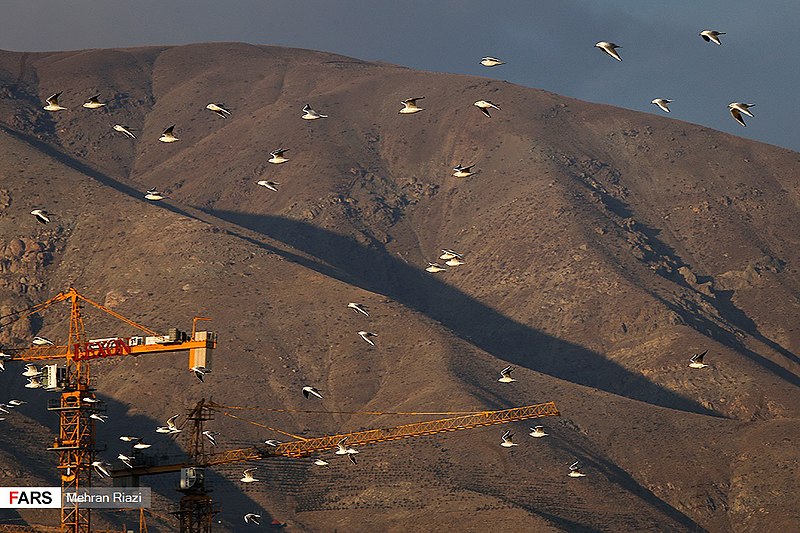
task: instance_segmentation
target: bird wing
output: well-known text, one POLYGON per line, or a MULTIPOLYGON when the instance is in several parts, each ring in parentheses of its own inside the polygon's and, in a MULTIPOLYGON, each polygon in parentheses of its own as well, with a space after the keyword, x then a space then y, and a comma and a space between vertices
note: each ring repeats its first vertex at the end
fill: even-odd
POLYGON ((705 33, 701 33, 700 35, 706 42, 710 42, 710 40, 709 36, 705 33))
POLYGON ((162 133, 162 135, 165 135, 172 134, 174 129, 175 125, 171 125, 171 126, 165 129, 162 133))
POLYGON ((479 107, 479 108, 483 114, 490 118, 491 118, 491 115, 487 108, 479 107))
POLYGON ((741 113, 738 109, 734 108, 730 108, 730 113, 733 118, 739 123, 746 128, 746 124, 743 119, 741 113))
POLYGON ((512 366, 508 366, 501 370, 501 376, 506 376, 512 372, 513 368, 512 366))
POLYGON ((171 428, 175 428, 176 427, 175 422, 175 420, 180 416, 176 414, 168 419, 167 421, 167 425, 171 428))
POLYGON ((58 105, 58 98, 62 93, 63 91, 54 94, 48 98, 46 100, 48 104, 54 105, 58 105))

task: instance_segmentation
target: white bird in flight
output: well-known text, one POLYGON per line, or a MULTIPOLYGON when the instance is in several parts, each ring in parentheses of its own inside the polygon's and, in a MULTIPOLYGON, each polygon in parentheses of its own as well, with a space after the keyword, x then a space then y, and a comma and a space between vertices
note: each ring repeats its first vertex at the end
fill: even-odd
POLYGON ((132 132, 132 128, 128 126, 117 124, 116 123, 113 127, 114 130, 120 132, 133 139, 136 139, 136 135, 132 132))
POLYGON ((28 382, 29 383, 25 384, 25 388, 36 389, 44 387, 39 377, 28 377, 28 382))
POLYGON ((102 401, 94 397, 85 397, 81 399, 84 402, 93 404, 95 403, 99 403, 102 401))
POLYGON ((96 413, 92 413, 89 417, 104 423, 109 418, 105 415, 104 415, 96 413))
POLYGON ((205 430, 202 434, 209 440, 213 447, 217 445, 216 437, 221 433, 215 431, 205 430))
POLYGON ((433 263, 429 262, 428 265, 425 270, 428 272, 433 273, 443 272, 447 270, 437 263, 433 263))
POLYGON ((85 101, 81 106, 88 109, 97 109, 106 106, 106 104, 99 101, 100 94, 95 94, 97 95, 92 96, 85 101))
POLYGON ((144 198, 151 201, 159 201, 167 198, 154 187, 147 190, 144 198))
POLYGON ((454 171, 453 176, 459 178, 465 178, 470 176, 474 174, 471 169, 476 164, 472 164, 467 166, 462 166, 460 163, 453 168, 454 171))
POLYGON ((47 105, 43 107, 43 109, 49 111, 53 112, 68 109, 63 107, 58 104, 58 99, 60 95, 61 95, 63 91, 55 94, 46 99, 47 105))
POLYGON ((132 447, 135 449, 146 449, 152 446, 151 444, 148 444, 144 442, 144 441, 140 439, 139 441, 135 443, 132 447))
POLYGON ((281 149, 283 148, 270 152, 271 158, 267 161, 274 164, 281 164, 290 161, 282 155, 289 149, 281 149))
POLYGON ((729 111, 732 117, 740 124, 746 128, 746 124, 743 119, 742 114, 752 117, 755 117, 749 110, 750 107, 754 107, 756 105, 751 103, 732 102, 728 105, 729 111))
POLYGON ((337 444, 337 449, 335 452, 336 455, 347 455, 351 456, 360 453, 356 449, 346 446, 345 443, 348 437, 341 439, 337 444))
POLYGON ((16 399, 12 399, 7 402, 7 405, 14 407, 20 406, 25 404, 28 402, 21 400, 16 399))
POLYGON ((704 356, 707 354, 708 350, 703 351, 705 352, 700 353, 696 353, 691 356, 690 360, 689 367, 694 368, 700 369, 710 366, 703 363, 704 356))
POLYGON ((141 440, 141 437, 135 436, 126 436, 124 435, 119 437, 119 439, 125 442, 135 442, 141 440))
POLYGON ((31 211, 31 215, 33 215, 36 217, 37 221, 43 224, 48 224, 50 221, 49 214, 43 209, 35 209, 31 211))
POLYGON ((502 441, 500 445, 508 448, 519 445, 518 443, 514 443, 512 439, 514 434, 510 431, 506 431, 502 436, 502 441))
POLYGON ((204 382, 204 376, 209 373, 211 373, 211 369, 204 366, 195 366, 191 368, 190 367, 190 371, 194 372, 195 376, 202 382, 204 382))
POLYGON ((256 525, 260 525, 260 521, 261 515, 254 513, 248 513, 244 515, 244 519, 245 523, 252 523, 256 525))
POLYGON ((528 434, 533 437, 538 438, 544 437, 548 435, 549 434, 544 431, 544 426, 536 426, 533 428, 531 428, 532 432, 528 434))
POLYGON ((164 130, 158 140, 165 143, 170 143, 179 141, 180 139, 175 136, 174 131, 175 125, 171 125, 164 130))
POLYGON ((269 440, 265 440, 264 443, 270 446, 277 447, 282 442, 276 439, 267 439, 269 440))
POLYGON ((579 471, 579 461, 576 460, 576 461, 569 466, 569 470, 570 470, 568 474, 569 477, 584 477, 587 475, 579 471))
POLYGON ((461 254, 452 250, 446 249, 441 249, 442 253, 439 257, 439 259, 444 260, 449 260, 455 258, 461 258, 462 256, 461 254))
POLYGON ((721 45, 721 41, 719 39, 719 35, 723 35, 727 33, 713 30, 704 30, 699 34, 704 41, 708 42, 712 42, 717 45, 721 45))
POLYGON ((672 100, 661 98, 656 98, 651 100, 651 104, 657 105, 661 109, 667 113, 671 112, 668 106, 672 101, 672 100))
POLYGON ((445 262, 446 266, 454 267, 459 266, 465 264, 465 261, 461 258, 457 257, 453 257, 445 262))
POLYGON ((121 461, 129 468, 133 468, 132 464, 133 458, 120 453, 117 458, 121 461))
POLYGON ((483 114, 490 118, 491 118, 491 115, 488 109, 493 108, 498 110, 502 109, 497 105, 490 101, 486 100, 477 100, 473 105, 479 108, 483 114))
POLYGON ((253 472, 258 469, 256 468, 251 468, 244 470, 243 475, 243 476, 240 480, 241 482, 246 483, 248 483, 260 481, 254 477, 253 472))
POLYGON ((608 55, 612 57, 618 61, 623 61, 616 50, 618 48, 622 47, 612 42, 601 41, 593 45, 608 55))
POLYGON ((25 364, 25 371, 21 374, 25 377, 36 377, 41 376, 42 372, 33 364, 25 364))
POLYGON ((424 99, 424 97, 417 97, 413 98, 409 98, 401 101, 404 107, 400 111, 399 109, 399 114, 411 114, 419 112, 425 109, 424 108, 418 107, 416 103, 419 100, 424 99))
POLYGON ((312 386, 306 386, 302 388, 302 392, 307 400, 312 394, 320 399, 324 397, 320 394, 319 390, 312 386))
POLYGON ((54 342, 44 337, 40 336, 35 336, 32 341, 33 344, 39 346, 49 345, 50 346, 54 345, 54 342))
POLYGON ((379 336, 375 333, 363 330, 357 332, 360 337, 371 345, 375 346, 375 344, 371 339, 370 341, 370 337, 375 337, 379 336))
POLYGON ((369 316, 365 305, 357 303, 351 302, 347 304, 347 307, 352 309, 357 312, 361 313, 366 316, 369 316))
POLYGON ((95 470, 101 478, 110 477, 110 472, 106 469, 112 465, 100 460, 96 460, 91 463, 95 470))
POLYGON ((280 184, 279 183, 274 181, 268 180, 258 180, 257 184, 266 188, 273 191, 277 192, 278 190, 276 186, 280 184))
POLYGON ((480 64, 487 67, 492 67, 505 64, 505 62, 495 57, 490 56, 486 56, 481 59, 480 64))
POLYGON ((310 104, 306 104, 303 109, 304 114, 301 116, 305 120, 315 120, 328 117, 328 115, 321 114, 311 108, 310 104))
POLYGON ((506 383, 514 382, 517 381, 509 376, 513 370, 513 367, 509 365, 500 371, 501 376, 498 380, 499 382, 506 383))
POLYGON ((225 108, 223 104, 219 103, 209 103, 205 108, 212 111, 219 116, 224 119, 231 115, 230 111, 225 108))
POLYGON ((326 461, 322 459, 316 459, 314 462, 315 465, 320 466, 329 466, 329 462, 326 461))
POLYGON ((167 426, 160 426, 156 428, 156 433, 165 433, 169 434, 178 433, 182 431, 175 424, 175 420, 180 416, 177 414, 166 420, 167 426))

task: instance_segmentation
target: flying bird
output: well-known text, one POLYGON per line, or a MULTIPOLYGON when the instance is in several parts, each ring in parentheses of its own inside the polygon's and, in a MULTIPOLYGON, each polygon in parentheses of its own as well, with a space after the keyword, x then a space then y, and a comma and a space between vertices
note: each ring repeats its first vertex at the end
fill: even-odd
POLYGON ((88 416, 91 418, 97 420, 104 423, 108 418, 108 416, 96 413, 93 413, 88 416))
POLYGON ((85 101, 81 106, 88 109, 97 109, 106 106, 106 104, 99 101, 100 94, 95 94, 97 95, 92 96, 85 101))
POLYGON ((357 312, 361 313, 366 316, 369 316, 365 305, 357 303, 351 302, 347 304, 347 307, 352 309, 357 312))
POLYGON ((117 124, 116 123, 113 127, 114 130, 120 132, 133 139, 137 139, 131 128, 128 126, 117 124))
POLYGON ((487 56, 482 58, 480 64, 487 67, 492 67, 505 64, 505 62, 497 58, 491 56, 487 56))
POLYGON ((244 471, 243 476, 240 480, 241 482, 248 483, 259 481, 259 480, 254 477, 252 473, 253 472, 258 469, 256 468, 250 468, 245 470, 244 471))
POLYGON ((445 262, 446 265, 449 266, 453 267, 458 266, 465 264, 465 261, 461 258, 457 257, 453 257, 445 262))
POLYGON ((43 109, 49 111, 53 112, 68 109, 63 107, 58 104, 58 99, 60 95, 61 95, 63 91, 55 94, 46 99, 47 105, 43 107, 43 109))
POLYGON ((419 100, 424 99, 424 97, 417 97, 415 98, 409 98, 401 101, 404 107, 400 111, 399 109, 399 114, 411 114, 419 112, 425 108, 418 107, 416 103, 419 100))
POLYGON ((329 466, 329 462, 326 461, 322 459, 316 459, 314 462, 315 465, 320 466, 329 466))
POLYGON ((154 187, 147 190, 144 198, 151 201, 159 201, 167 198, 154 187))
POLYGON ((320 394, 319 390, 312 386, 306 386, 302 388, 302 392, 307 400, 312 394, 320 399, 324 397, 320 394))
POLYGON ((86 397, 82 398, 83 403, 84 402, 93 404, 96 403, 101 403, 101 400, 98 399, 94 397, 86 397))
POLYGON ((533 437, 538 438, 544 437, 548 435, 549 434, 544 431, 544 426, 536 426, 533 428, 531 428, 532 432, 528 434, 533 437))
POLYGON ((212 111, 222 118, 224 119, 231 115, 230 111, 225 108, 223 104, 217 103, 209 103, 205 108, 212 111))
POLYGON ((144 442, 144 441, 140 439, 139 441, 135 443, 132 447, 135 449, 146 449, 152 446, 151 444, 148 444, 144 442))
MULTIPOLYGON (((25 364, 25 370, 22 374, 23 376, 28 378, 42 376, 42 371, 33 364, 25 364)), ((11 404, 11 402, 8 403, 11 404)))
POLYGON ((672 100, 660 98, 656 98, 652 100, 651 99, 651 104, 657 105, 657 106, 665 112, 667 113, 671 112, 668 106, 672 102, 672 100))
POLYGON ((25 404, 28 402, 21 400, 16 399, 12 399, 7 402, 7 405, 14 407, 20 406, 25 404))
POLYGON ((33 344, 39 346, 49 345, 50 346, 54 345, 54 342, 44 337, 40 336, 35 336, 32 341, 33 344))
POLYGON ((28 377, 28 382, 29 383, 25 384, 25 388, 36 389, 44 387, 39 377, 28 377))
POLYGON ((158 140, 165 143, 170 143, 175 142, 181 140, 174 135, 174 131, 175 125, 171 125, 164 130, 158 140))
POLYGON ((428 265, 425 270, 428 272, 432 273, 436 273, 446 271, 447 269, 442 267, 442 266, 437 263, 433 263, 429 262, 428 265))
POLYGON ((453 168, 454 171, 453 176, 459 178, 465 178, 470 176, 474 174, 471 169, 475 164, 470 165, 466 166, 462 166, 460 163, 453 168))
POLYGON ((252 523, 256 525, 260 525, 260 521, 261 515, 254 513, 248 513, 244 515, 244 519, 245 523, 252 523))
POLYGON ((211 442, 212 446, 216 446, 217 444, 216 438, 220 433, 214 431, 206 430, 201 433, 211 442))
POLYGON ((618 61, 623 61, 615 49, 622 47, 613 43, 604 41, 600 41, 594 45, 608 55, 612 57, 618 61))
POLYGON ((319 113, 311 108, 310 104, 306 104, 303 109, 304 114, 301 116, 305 120, 314 120, 322 118, 326 118, 329 116, 319 113))
POLYGON ((337 449, 335 452, 336 455, 349 455, 358 454, 359 452, 355 449, 351 447, 347 447, 345 444, 347 437, 341 439, 337 444, 337 449))
POLYGON ((502 109, 497 105, 490 101, 486 100, 477 100, 473 105, 479 108, 483 114, 490 118, 491 118, 491 115, 488 109, 493 108, 498 110, 502 109))
POLYGON ((120 453, 117 458, 121 461, 129 468, 133 468, 132 464, 133 458, 120 453))
POLYGON ((462 256, 461 254, 452 250, 445 249, 441 249, 442 253, 439 257, 439 259, 444 260, 449 260, 455 258, 461 258, 462 256))
POLYGON ((268 180, 258 180, 257 184, 266 188, 273 191, 277 192, 278 190, 276 186, 280 184, 279 183, 274 181, 268 180))
POLYGON ((743 119, 742 114, 752 117, 755 117, 749 110, 750 107, 754 107, 756 105, 751 103, 732 102, 728 105, 729 111, 732 117, 740 124, 746 128, 746 124, 743 119))
POLYGON ((699 34, 704 41, 708 42, 712 42, 717 45, 721 45, 721 41, 719 39, 719 35, 723 35, 727 33, 713 30, 704 30, 699 34))
POLYGON ((125 442, 135 442, 141 440, 141 437, 135 436, 120 436, 119 439, 125 442))
POLYGON ((43 209, 35 209, 31 211, 31 215, 33 215, 36 217, 37 221, 43 224, 48 224, 50 221, 50 215, 43 209))
POLYGON ((281 149, 283 148, 270 152, 271 158, 267 161, 274 164, 281 164, 286 162, 289 160, 282 155, 289 149, 281 149))
POLYGON ((689 367, 694 368, 700 369, 710 366, 703 363, 704 358, 708 351, 708 350, 703 351, 705 352, 700 353, 696 353, 691 356, 690 360, 689 367))
POLYGON ((168 426, 160 426, 156 428, 156 432, 161 433, 167 433, 169 434, 181 432, 182 430, 178 428, 175 424, 175 420, 180 416, 176 414, 168 419, 166 422, 168 426))
POLYGON ((358 334, 360 337, 371 345, 375 345, 373 341, 369 339, 371 338, 369 337, 375 337, 379 336, 375 333, 363 330, 358 332, 358 334))
POLYGON ((580 468, 578 459, 576 461, 569 466, 569 471, 570 470, 568 474, 569 477, 584 477, 587 475, 581 472, 580 473, 579 467, 580 468))
POLYGON ((204 382, 204 376, 212 371, 210 369, 204 366, 195 366, 190 369, 201 382, 204 382))
POLYGON ((514 368, 509 365, 500 371, 501 377, 497 381, 504 383, 509 383, 517 381, 510 376, 510 375, 514 368))
POLYGON ((265 440, 264 443, 271 446, 276 447, 280 444, 281 444, 281 441, 274 439, 268 439, 270 440, 265 440))
POLYGON ((503 447, 509 448, 514 446, 518 446, 520 444, 512 442, 513 434, 511 431, 506 431, 502 436, 502 441, 500 445, 503 447))
POLYGON ((95 470, 101 478, 110 477, 109 471, 107 470, 111 465, 100 460, 96 460, 91 463, 95 470))

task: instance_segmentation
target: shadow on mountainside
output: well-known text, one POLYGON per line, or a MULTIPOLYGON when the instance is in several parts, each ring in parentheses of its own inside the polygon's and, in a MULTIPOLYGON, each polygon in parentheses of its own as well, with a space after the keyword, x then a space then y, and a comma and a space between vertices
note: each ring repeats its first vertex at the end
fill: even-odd
MULTIPOLYGON (((270 250, 326 275, 386 296, 443 324, 458 336, 503 360, 562 379, 656 405, 715 416, 719 415, 693 401, 668 390, 581 346, 556 338, 510 318, 430 274, 380 250, 364 247, 353 239, 303 222, 272 216, 252 215, 229 211, 212 211, 214 216, 268 236, 315 258, 311 260, 267 245, 270 250)), ((238 235, 263 247, 263 243, 238 235)))

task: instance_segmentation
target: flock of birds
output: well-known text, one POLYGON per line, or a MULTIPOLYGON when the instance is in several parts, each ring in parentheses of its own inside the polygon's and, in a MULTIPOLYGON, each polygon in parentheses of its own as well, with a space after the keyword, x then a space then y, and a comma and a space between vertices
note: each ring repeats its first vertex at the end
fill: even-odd
MULTIPOLYGON (((439 259, 445 262, 443 266, 436 262, 429 262, 426 271, 436 273, 465 264, 463 255, 451 249, 443 249, 439 259)), ((733 102, 728 105, 729 114, 742 126, 746 126, 742 115, 753 117, 750 109, 755 105, 751 103, 733 102)), ((27 364, 22 375, 29 379, 26 388, 42 388, 42 371, 33 364, 27 364)), ((399 114, 408 115, 425 111, 418 103, 424 96, 402 99, 399 114)), ((623 60, 617 49, 622 47, 609 41, 599 41, 594 46, 619 62, 623 60)), ((359 451, 347 445, 345 437, 337 445, 335 455, 346 455, 354 465, 359 451)), ((174 435, 182 431, 176 424, 179 415, 174 415, 167 420, 166 425, 155 428, 156 433, 174 435)), ((501 111, 501 107, 492 101, 481 99, 472 104, 488 118, 492 117, 491 110, 501 111)), ((143 450, 151 446, 140 436, 124 435, 119 437, 121 441, 131 443, 133 450, 143 450)), ((223 103, 208 103, 205 108, 225 120, 233 114, 223 103)), ((453 177, 466 178, 475 174, 475 164, 463 165, 459 163, 453 169, 453 177)), ((68 109, 58 103, 62 91, 47 97, 45 111, 56 112, 68 109)), ((269 163, 279 165, 290 161, 285 155, 290 149, 280 148, 270 152, 269 163)), ((302 120, 321 120, 329 116, 313 109, 309 103, 303 107, 302 120)), ((163 130, 157 141, 165 143, 179 142, 174 124, 163 130)), ((81 107, 92 110, 100 109, 108 105, 100 100, 100 94, 94 94, 83 103, 81 107)), ((713 30, 705 30, 699 33, 705 41, 718 45, 722 44, 719 37, 726 33, 713 30)), ((91 464, 100 477, 109 477, 111 464, 98 459, 91 464)), ((703 362, 707 351, 691 355, 689 368, 700 369, 710 366, 703 362)), ((302 386, 302 393, 306 399, 314 398, 323 399, 322 392, 313 385, 302 386)), ((35 208, 30 213, 42 224, 49 224, 52 216, 43 208, 35 208)), ((113 124, 112 129, 131 139, 137 139, 134 128, 121 124, 113 124)), ((8 414, 9 410, 24 404, 23 400, 13 399, 0 404, 0 414, 8 414)), ((501 438, 500 447, 511 448, 518 446, 511 431, 506 431, 501 438)), ((508 366, 501 370, 498 381, 502 383, 512 383, 516 381, 511 375, 514 367, 508 366)), ((144 198, 150 201, 159 201, 168 197, 153 187, 146 191, 144 198)), ((506 64, 501 59, 486 55, 479 63, 490 68, 506 64)), ((665 98, 655 98, 650 102, 669 114, 672 100, 665 98)), ((260 481, 253 475, 257 468, 244 469, 240 482, 251 483, 260 481)), ((586 477, 580 470, 580 461, 576 460, 569 466, 568 477, 586 477)), ((362 330, 356 333, 371 346, 375 346, 374 338, 379 336, 374 332, 362 330)), ((280 183, 270 180, 260 180, 256 184, 277 193, 280 183)), ((350 302, 346 306, 365 316, 370 316, 365 304, 350 302)), ((529 434, 533 439, 549 436, 543 426, 534 426, 529 434)), ((134 455, 120 453, 117 458, 127 467, 132 468, 135 460, 134 455)), ((255 513, 249 513, 244 516, 245 523, 259 525, 261 516, 255 513)), ((204 367, 195 367, 191 369, 200 381, 204 381, 204 376, 211 371, 204 367)), ((206 431, 202 433, 213 446, 217 445, 218 432, 206 431)), ((31 341, 35 346, 54 345, 53 341, 37 336, 31 341)), ((4 362, 11 356, 0 351, 0 372, 5 370, 4 362)), ((108 417, 99 413, 92 413, 91 418, 104 423, 108 417)), ((313 464, 320 466, 329 466, 330 462, 318 457, 313 464)), ((279 440, 269 439, 264 443, 274 447, 280 444, 279 440)), ((92 398, 83 398, 88 402, 99 402, 92 398)))

